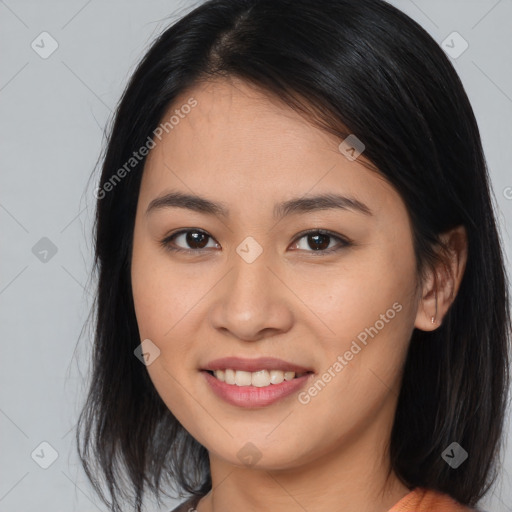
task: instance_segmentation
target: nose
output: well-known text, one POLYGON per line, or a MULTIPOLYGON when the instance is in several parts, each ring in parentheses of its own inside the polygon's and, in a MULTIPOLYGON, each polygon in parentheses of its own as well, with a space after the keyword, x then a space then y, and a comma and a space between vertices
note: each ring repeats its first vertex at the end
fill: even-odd
POLYGON ((232 259, 232 266, 219 285, 216 298, 210 309, 210 319, 213 327, 234 338, 245 341, 257 341, 264 338, 284 333, 291 329, 294 321, 293 295, 279 277, 275 268, 270 268, 269 263, 264 253, 251 263, 245 260, 236 253, 232 259))

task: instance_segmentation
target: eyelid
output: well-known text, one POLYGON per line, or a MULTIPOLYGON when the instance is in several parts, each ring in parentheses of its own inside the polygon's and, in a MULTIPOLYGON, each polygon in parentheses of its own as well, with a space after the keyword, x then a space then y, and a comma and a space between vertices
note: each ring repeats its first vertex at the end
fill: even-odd
POLYGON ((315 234, 326 235, 332 238, 337 239, 339 243, 334 247, 327 249, 319 251, 304 251, 297 249, 299 251, 305 252, 310 254, 314 256, 319 256, 329 254, 350 246, 354 243, 347 237, 325 229, 319 228, 313 228, 301 232, 297 234, 292 243, 293 244, 305 236, 309 234, 315 234))
MULTIPOLYGON (((310 253, 316 256, 325 255, 353 245, 353 241, 346 237, 328 230, 320 228, 315 228, 311 229, 305 230, 297 234, 292 242, 294 244, 306 235, 315 234, 326 235, 339 241, 338 245, 329 249, 317 251, 305 251, 298 249, 296 250, 303 252, 310 253)), ((199 254, 206 251, 203 249, 184 249, 180 247, 174 247, 170 245, 170 241, 183 234, 191 232, 195 232, 203 234, 218 243, 209 233, 199 228, 186 228, 170 234, 160 241, 160 245, 167 251, 194 254, 199 254)))

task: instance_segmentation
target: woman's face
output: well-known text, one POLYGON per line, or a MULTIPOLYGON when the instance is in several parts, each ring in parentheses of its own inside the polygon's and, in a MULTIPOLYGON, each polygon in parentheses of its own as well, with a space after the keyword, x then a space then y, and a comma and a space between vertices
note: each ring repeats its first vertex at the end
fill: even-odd
POLYGON ((350 150, 343 154, 338 146, 342 141, 308 124, 301 116, 243 82, 226 80, 201 84, 177 100, 163 122, 175 114, 149 154, 142 179, 136 215, 131 273, 134 301, 140 337, 149 356, 147 370, 161 398, 184 427, 219 460, 238 465, 256 463, 263 468, 291 468, 348 450, 371 453, 383 446, 391 431, 408 343, 419 314, 421 293, 417 290, 411 227, 404 203, 394 189, 376 173, 365 168, 350 150), (178 194, 196 196, 202 200, 177 200, 178 194), (209 368, 224 370, 215 376, 205 370, 209 368), (213 362, 230 356, 239 360, 213 362), (329 193, 328 199, 311 199, 329 193))

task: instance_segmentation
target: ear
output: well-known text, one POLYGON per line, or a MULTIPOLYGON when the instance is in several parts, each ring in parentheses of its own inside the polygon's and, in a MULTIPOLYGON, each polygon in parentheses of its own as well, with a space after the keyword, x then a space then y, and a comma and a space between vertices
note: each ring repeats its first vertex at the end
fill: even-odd
POLYGON ((419 302, 414 327, 424 331, 431 331, 439 327, 456 296, 460 286, 466 265, 467 257, 467 234, 463 225, 455 228, 440 235, 440 239, 447 245, 447 251, 442 256, 443 260, 434 268, 429 270, 421 291, 421 297, 419 302), (436 300, 437 302, 437 313, 436 310, 436 300))

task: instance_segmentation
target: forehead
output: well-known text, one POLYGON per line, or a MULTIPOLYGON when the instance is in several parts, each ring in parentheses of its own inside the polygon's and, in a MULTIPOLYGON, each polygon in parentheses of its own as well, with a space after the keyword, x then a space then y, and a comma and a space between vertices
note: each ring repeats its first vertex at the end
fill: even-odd
POLYGON ((172 128, 169 123, 160 140, 155 139, 156 145, 150 152, 145 167, 141 192, 149 201, 166 190, 170 189, 207 196, 214 194, 219 201, 228 204, 250 199, 257 200, 272 197, 274 203, 293 196, 331 192, 355 196, 363 202, 373 204, 372 210, 378 210, 383 204, 401 200, 395 190, 378 173, 370 170, 359 161, 349 161, 338 149, 341 140, 309 123, 305 118, 278 99, 245 82, 229 79, 201 83, 180 95, 169 109, 163 119, 163 124, 173 117, 172 128))
POLYGON ((165 117, 169 119, 169 114, 181 110, 193 98, 196 104, 189 114, 183 117, 169 134, 164 134, 165 139, 172 146, 192 147, 202 145, 204 151, 215 150, 215 156, 225 161, 231 158, 240 161, 271 158, 277 163, 284 157, 288 162, 295 154, 298 161, 302 153, 313 150, 337 149, 332 136, 314 127, 279 98, 248 83, 235 78, 227 78, 213 81, 203 82, 176 98, 165 117))

